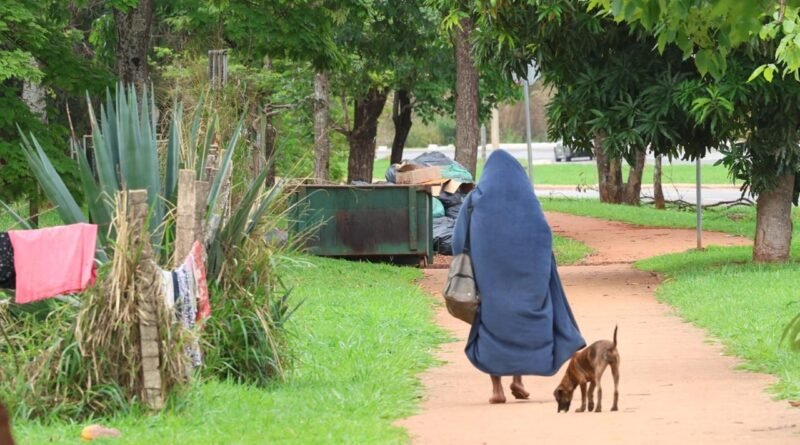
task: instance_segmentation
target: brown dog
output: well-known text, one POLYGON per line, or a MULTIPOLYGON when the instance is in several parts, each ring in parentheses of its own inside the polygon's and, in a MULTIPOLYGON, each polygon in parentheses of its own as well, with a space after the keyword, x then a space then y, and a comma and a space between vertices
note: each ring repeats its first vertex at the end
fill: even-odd
POLYGON ((581 407, 575 412, 585 412, 587 405, 586 383, 589 383, 588 404, 589 411, 601 412, 602 391, 601 386, 601 379, 606 367, 610 365, 613 376, 615 388, 614 393, 614 399, 611 411, 618 411, 618 390, 620 357, 617 348, 617 327, 614 328, 613 343, 606 340, 601 340, 578 352, 572 357, 564 377, 554 393, 558 406, 558 412, 568 412, 575 388, 580 385, 582 400, 581 407), (597 404, 595 409, 593 394, 595 386, 597 386, 597 404))
POLYGON ((11 435, 10 424, 10 418, 8 413, 4 406, 0 402, 0 445, 14 445, 14 441, 11 435))

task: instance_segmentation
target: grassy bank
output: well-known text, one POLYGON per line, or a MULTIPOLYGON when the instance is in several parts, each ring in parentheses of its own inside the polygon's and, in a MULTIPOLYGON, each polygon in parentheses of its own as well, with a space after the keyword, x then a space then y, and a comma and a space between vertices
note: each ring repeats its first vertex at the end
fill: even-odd
MULTIPOLYGON (((154 416, 131 415, 102 422, 121 429, 125 437, 112 442, 116 444, 162 444, 185 443, 223 444, 299 443, 406 443, 406 431, 391 425, 395 419, 406 416, 416 409, 421 390, 416 374, 435 363, 431 352, 447 338, 432 321, 432 301, 414 284, 422 275, 415 269, 318 259, 311 259, 312 267, 299 266, 291 270, 288 280, 296 286, 294 298, 305 302, 292 319, 292 348, 296 356, 296 368, 286 380, 264 390, 220 381, 202 383, 173 409, 154 416)), ((27 425, 14 425, 19 444, 72 444, 78 442, 81 425, 27 425)))
MULTIPOLYGON (((597 183, 597 168, 595 163, 559 163, 555 164, 534 165, 534 182, 538 185, 589 185, 597 183)), ((695 166, 690 164, 665 164, 662 170, 662 180, 664 184, 695 184, 695 166)), ((727 169, 723 166, 716 166, 708 164, 703 164, 701 172, 703 176, 703 184, 731 184, 727 169)), ((388 159, 380 159, 375 161, 373 173, 373 177, 383 179, 389 164, 388 159)), ((643 174, 643 184, 653 184, 653 165, 647 165, 643 174)), ((476 174, 480 177, 483 169, 483 162, 479 161, 476 174)), ((626 176, 630 167, 623 166, 624 172, 626 176)), ((526 160, 519 161, 526 167, 526 160)))
POLYGON ((750 263, 751 250, 747 247, 729 248, 711 248, 707 251, 668 255, 640 261, 636 267, 668 275, 668 280, 656 290, 658 298, 674 307, 681 317, 706 330, 721 341, 727 352, 745 360, 741 367, 747 370, 768 373, 777 377, 778 381, 770 390, 779 398, 800 399, 800 355, 778 344, 785 325, 800 311, 800 304, 795 283, 800 282, 800 269, 797 264, 773 265, 759 265, 750 263))
POLYGON ((555 235, 553 237, 553 249, 558 265, 569 265, 577 263, 587 256, 592 253, 592 249, 580 242, 573 239, 555 235))
MULTIPOLYGON (((696 212, 680 210, 674 208, 669 208, 665 210, 658 210, 650 206, 629 206, 600 203, 598 200, 586 199, 541 198, 542 207, 547 211, 554 211, 583 216, 587 216, 645 226, 657 227, 696 228, 696 212)), ((755 229, 755 207, 737 207, 730 209, 706 209, 703 214, 703 224, 704 230, 716 231, 753 238, 755 229)), ((795 209, 794 217, 800 217, 800 213, 795 209)))

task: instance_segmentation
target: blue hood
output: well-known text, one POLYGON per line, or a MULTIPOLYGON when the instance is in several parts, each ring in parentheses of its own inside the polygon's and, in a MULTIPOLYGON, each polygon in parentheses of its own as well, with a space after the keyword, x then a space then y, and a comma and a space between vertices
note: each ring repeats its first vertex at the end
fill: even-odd
POLYGON ((478 185, 466 200, 457 220, 453 243, 454 255, 463 252, 466 235, 468 208, 472 207, 470 226, 470 250, 481 300, 481 305, 471 330, 465 351, 470 361, 480 370, 492 375, 554 375, 574 353, 585 345, 563 291, 552 250, 552 233, 526 174, 520 163, 504 150, 497 150, 490 156, 478 185))

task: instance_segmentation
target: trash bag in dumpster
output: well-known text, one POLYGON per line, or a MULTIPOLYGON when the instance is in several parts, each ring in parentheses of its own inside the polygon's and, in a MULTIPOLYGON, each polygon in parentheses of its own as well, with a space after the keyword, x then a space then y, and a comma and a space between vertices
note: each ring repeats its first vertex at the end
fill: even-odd
POLYGON ((443 204, 446 209, 453 206, 462 204, 464 199, 464 194, 460 190, 455 193, 450 193, 444 190, 440 192, 439 199, 443 204))
POLYGON ((457 219, 458 216, 463 204, 457 204, 446 208, 445 212, 445 216, 450 218, 457 219))
MULTIPOLYGON (((402 164, 391 164, 385 174, 385 178, 389 183, 396 184, 397 182, 397 173, 398 167, 402 164)), ((421 164, 414 161, 403 161, 407 164, 412 164, 421 166, 421 167, 426 165, 421 164)))
POLYGON ((422 154, 415 158, 414 158, 413 162, 430 166, 447 166, 452 164, 457 163, 446 155, 440 152, 436 151, 430 151, 422 154))
POLYGON ((442 202, 445 208, 445 216, 452 218, 457 218, 463 202, 465 195, 460 189, 454 193, 450 193, 445 191, 440 192, 439 198, 442 202))
POLYGON ((415 158, 413 162, 430 166, 441 166, 442 178, 449 179, 453 179, 463 183, 470 183, 474 181, 473 177, 470 173, 464 166, 448 157, 442 153, 437 151, 430 152, 426 152, 415 158))
POLYGON ((440 218, 445 216, 445 208, 441 200, 434 197, 432 199, 432 209, 433 213, 432 214, 433 218, 440 218))
POLYGON ((440 255, 452 255, 452 239, 455 226, 455 219, 447 217, 443 217, 441 218, 437 218, 433 220, 433 236, 434 248, 440 255))
POLYGON ((442 178, 455 180, 459 182, 465 183, 469 183, 473 182, 473 177, 469 171, 462 167, 458 164, 455 163, 448 166, 441 167, 441 174, 442 178))

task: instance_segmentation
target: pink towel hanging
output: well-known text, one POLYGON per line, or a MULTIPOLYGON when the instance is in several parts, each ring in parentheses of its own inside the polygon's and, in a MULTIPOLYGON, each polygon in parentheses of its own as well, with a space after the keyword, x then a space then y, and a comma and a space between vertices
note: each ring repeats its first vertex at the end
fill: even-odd
POLYGON ((14 265, 16 276, 16 286, 15 299, 16 303, 28 303, 65 294, 80 292, 93 284, 96 278, 96 270, 94 261, 97 238, 97 225, 82 223, 34 230, 8 231, 14 251, 14 265))

